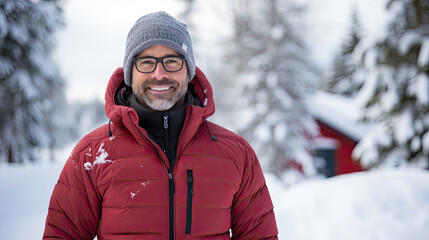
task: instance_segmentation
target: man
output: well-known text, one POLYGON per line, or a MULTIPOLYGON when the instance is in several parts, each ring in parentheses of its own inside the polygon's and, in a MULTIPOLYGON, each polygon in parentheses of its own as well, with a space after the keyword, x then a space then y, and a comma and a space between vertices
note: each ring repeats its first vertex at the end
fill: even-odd
POLYGON ((108 84, 106 94, 106 112, 111 122, 87 135, 76 145, 61 174, 51 198, 43 239, 92 239, 96 236, 100 239, 278 239, 273 207, 257 157, 247 142, 237 135, 207 120, 214 112, 213 94, 210 84, 202 72, 195 66, 191 40, 185 25, 163 11, 142 16, 135 24, 128 34, 123 68, 116 69, 108 84))

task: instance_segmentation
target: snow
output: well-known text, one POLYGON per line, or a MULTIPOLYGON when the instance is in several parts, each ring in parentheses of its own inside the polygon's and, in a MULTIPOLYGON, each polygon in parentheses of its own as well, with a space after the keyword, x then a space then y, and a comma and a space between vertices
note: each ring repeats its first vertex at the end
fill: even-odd
POLYGON ((412 82, 413 86, 409 88, 411 90, 409 91, 414 91, 414 93, 410 93, 417 97, 417 101, 422 105, 426 105, 429 101, 429 93, 428 95, 429 87, 429 79, 427 74, 421 73, 416 77, 415 81, 412 82))
MULTIPOLYGON (((279 239, 308 240, 316 239, 321 240, 343 239, 348 240, 374 239, 381 240, 401 240, 405 239, 426 240, 429 235, 429 187, 429 172, 417 169, 405 168, 379 171, 363 172, 339 176, 327 179, 312 180, 300 183, 287 188, 271 174, 265 174, 270 193, 273 201, 279 232, 279 239)), ((0 239, 28 240, 35 239, 41 239, 43 232, 50 196, 64 163, 55 164, 16 166, 0 165, 0 239)), ((143 182, 140 187, 144 187, 150 182, 143 182)), ((135 196, 136 192, 130 193, 131 197, 135 196)))
MULTIPOLYGON (((130 192, 131 196, 131 199, 135 199, 134 198, 140 191, 141 187, 139 187, 139 189, 134 193, 135 192, 130 192)), ((150 180, 148 180, 146 181, 141 183, 140 185, 144 187, 145 187, 150 184, 150 180)), ((141 165, 140 167, 142 167, 141 165)))
MULTIPOLYGON (((164 10, 176 17, 184 8, 180 1, 166 0, 143 2, 139 0, 128 1, 125 5, 121 1, 109 0, 76 0, 63 2, 64 17, 67 25, 58 35, 58 46, 56 50, 56 56, 63 76, 67 76, 67 100, 90 100, 95 96, 99 99, 104 99, 104 93, 106 83, 114 69, 122 65, 126 35, 133 24, 140 16, 153 11, 164 10)), ((386 15, 384 8, 386 0, 375 1, 371 0, 299 0, 304 4, 308 4, 307 13, 304 20, 309 31, 305 37, 310 46, 312 58, 323 67, 327 67, 333 55, 343 39, 343 35, 349 24, 352 7, 357 8, 362 19, 362 23, 367 32, 368 38, 374 39, 379 33, 380 26, 384 25, 386 15)), ((205 69, 208 64, 218 64, 209 57, 216 56, 225 49, 223 40, 231 31, 232 24, 229 20, 231 3, 226 0, 195 1, 195 14, 192 18, 197 29, 190 28, 191 36, 195 35, 194 44, 194 49, 197 65, 205 69)), ((281 31, 276 28, 269 33, 274 36, 281 36, 281 31)), ((223 65, 223 61, 218 62, 223 65)), ((0 28, 0 32, 4 29, 0 28)))
POLYGON ((360 140, 364 135, 370 131, 372 126, 370 124, 359 122, 359 104, 357 101, 360 99, 349 98, 342 96, 328 93, 321 91, 317 91, 310 99, 307 104, 310 112, 318 119, 331 126, 335 127, 354 140, 360 140))
POLYGON ((1 10, 0 12, 0 38, 4 38, 5 37, 9 30, 9 25, 7 24, 7 20, 5 15, 1 10))
POLYGON ((423 137, 422 139, 424 140, 422 140, 423 144, 423 154, 427 156, 429 155, 429 132, 426 132, 423 137))
POLYGON ((407 107, 401 112, 400 112, 396 118, 391 119, 395 132, 394 131, 395 138, 398 142, 398 144, 406 144, 406 142, 413 138, 414 134, 415 134, 413 125, 412 111, 411 107, 407 107))
POLYGON ((402 55, 404 55, 409 52, 409 51, 413 46, 421 42, 422 37, 418 32, 414 31, 409 31, 405 33, 404 34, 399 41, 399 50, 402 55))
POLYGON ((62 168, 62 164, 49 165, 45 166, 29 165, 25 167, 19 166, 9 166, 2 164, 0 168, 0 239, 9 239, 22 240, 41 239, 43 232, 50 196, 62 168))
POLYGON ((361 159, 361 164, 365 167, 370 166, 377 162, 380 158, 378 149, 377 148, 378 145, 385 146, 391 144, 392 139, 386 134, 387 130, 386 124, 380 124, 373 127, 367 134, 364 138, 360 140, 358 145, 354 149, 352 154, 354 159, 361 159))
POLYGON ((358 103, 362 109, 361 118, 379 125, 376 129, 361 140, 354 152, 355 156, 360 157, 361 163, 383 167, 397 166, 407 164, 419 165, 423 167, 427 166, 428 155, 423 154, 422 147, 424 148, 423 134, 428 131, 428 124, 421 124, 421 119, 429 119, 426 109, 427 109, 429 96, 428 88, 427 63, 428 54, 426 26, 418 20, 418 27, 405 27, 404 21, 412 19, 415 13, 414 7, 424 7, 424 1, 419 2, 420 6, 416 6, 410 1, 393 1, 388 10, 388 20, 385 26, 385 33, 375 42, 368 46, 370 50, 365 58, 365 64, 368 74, 365 82, 357 97, 358 103), (419 53, 415 52, 421 44, 419 53), (414 59, 407 61, 405 57, 414 59), (397 56, 398 60, 393 61, 397 56))
POLYGON ((387 0, 381 0, 377 1, 369 0, 325 0, 321 1, 317 0, 299 0, 307 4, 307 17, 304 19, 307 23, 306 27, 310 30, 307 37, 307 42, 309 42, 313 57, 322 67, 326 67, 331 62, 333 55, 338 49, 344 39, 344 35, 351 23, 351 16, 353 9, 356 9, 362 25, 366 39, 363 45, 367 45, 386 34, 380 30, 387 20, 387 15, 384 10, 387 0))
POLYGON ((428 239, 429 233, 429 187, 426 183, 429 179, 429 172, 415 169, 400 169, 377 172, 366 172, 344 175, 328 179, 301 183, 294 186, 289 189, 285 189, 271 176, 267 175, 267 180, 270 186, 270 190, 274 203, 280 234, 278 239, 316 239, 320 240, 327 239, 376 239, 381 240, 410 239, 418 240, 428 239))
MULTIPOLYGON (((266 175, 275 208, 281 239, 382 239, 427 239, 429 235, 429 184, 429 173, 423 170, 409 169, 397 169, 350 174, 323 180, 301 181, 288 189, 271 174, 266 175)), ((57 59, 69 85, 67 94, 74 100, 96 96, 103 98, 105 86, 111 73, 122 61, 126 34, 136 19, 145 13, 162 9, 174 13, 179 11, 178 5, 164 3, 164 7, 136 8, 136 4, 120 5, 128 8, 120 11, 114 0, 90 2, 79 0, 65 3, 65 15, 68 25, 66 31, 61 34, 57 59), (126 17, 120 15, 104 14, 111 12, 127 13, 126 17), (94 8, 101 9, 102 15, 94 14, 94 8)), ((62 168, 62 163, 38 165, 12 166, 0 164, 0 239, 41 239, 50 196, 62 168)), ((357 123, 358 109, 374 92, 380 82, 389 87, 390 94, 383 98, 381 104, 370 109, 370 116, 389 110, 398 99, 394 94, 395 86, 390 87, 394 77, 386 77, 380 80, 376 72, 371 71, 359 99, 349 99, 318 93, 313 97, 310 107, 313 114, 342 130, 355 139, 361 139, 366 132, 370 133, 355 150, 354 155, 365 155, 362 163, 369 165, 380 158, 376 146, 387 146, 393 139, 387 135, 387 126, 382 124, 370 130, 368 125, 357 123)), ((312 56, 322 67, 328 63, 333 51, 337 47, 348 21, 351 2, 357 4, 366 21, 365 27, 371 27, 368 38, 384 38, 386 29, 374 31, 386 21, 386 13, 379 13, 386 0, 374 2, 370 0, 329 0, 325 1, 301 0, 310 3, 308 19, 311 30, 307 40, 313 43, 312 56), (363 5, 369 5, 365 9, 374 11, 363 11, 363 5)), ((423 147, 423 157, 429 155, 429 132, 423 133, 421 140, 413 135, 412 129, 424 128, 423 123, 414 122, 409 112, 404 112, 394 122, 396 138, 402 142, 412 140, 412 149, 423 147)), ((419 104, 428 105, 429 78, 422 73, 413 80, 410 96, 416 96, 419 104)), ((99 164, 112 163, 102 145, 96 154, 95 161, 85 163, 85 169, 90 170, 99 164)), ((246 125, 255 112, 266 115, 267 105, 260 104, 241 115, 240 124, 246 125)), ((428 66, 429 58, 429 39, 423 42, 417 61, 420 67, 428 66)), ((417 40, 415 35, 409 33, 400 40, 400 50, 405 53, 417 40)), ((29 40, 26 30, 15 27, 11 31, 21 43, 29 40)), ((279 140, 288 136, 286 125, 276 125, 275 139, 279 140)), ((366 68, 373 68, 376 61, 376 52, 368 52, 365 61, 366 68)), ((255 73, 244 76, 246 86, 254 86, 259 81, 255 73)), ((289 106, 291 102, 289 95, 274 89, 273 94, 282 99, 285 106, 289 106)), ((12 65, 0 56, 0 71, 7 72, 12 69, 12 65)), ((4 16, 0 11, 0 37, 8 31, 4 16)), ((257 128, 261 139, 271 139, 265 125, 257 128)), ((226 31, 226 23, 212 18, 206 19, 226 31)), ((283 33, 277 27, 269 33, 279 39, 283 33)), ((205 49, 198 49, 199 52, 215 51, 219 49, 210 45, 205 49)), ((252 59, 257 65, 265 61, 262 55, 252 59)), ((278 81, 277 76, 270 76, 270 87, 278 81)), ((201 29, 206 37, 219 34, 201 29)), ((26 88, 26 95, 34 95, 33 88, 26 88)), ((130 193, 133 199, 139 189, 130 193)), ((138 187, 146 187, 149 182, 144 182, 138 187)), ((388 76, 391 69, 382 69, 388 76)), ((215 10, 199 14, 214 14, 215 10)), ((87 156, 93 155, 90 148, 87 156)), ((281 115, 274 114, 272 120, 281 115)), ((201 47, 208 43, 199 43, 201 47)), ((37 62, 44 62, 36 57, 37 62)), ((256 95, 261 98, 268 97, 256 95)))
MULTIPOLYGON (((105 150, 103 147, 104 147, 104 143, 102 143, 99 148, 97 154, 96 159, 92 164, 89 162, 85 162, 84 165, 85 170, 90 171, 88 170, 92 170, 95 166, 108 163, 112 163, 114 161, 106 159, 109 155, 105 150)), ((91 156, 90 151, 91 153, 91 148, 89 148, 89 153, 85 153, 90 156, 91 156)))
POLYGON ((428 67, 429 63, 429 39, 425 39, 425 40, 422 44, 422 46, 419 54, 418 61, 418 65, 422 67, 428 67))
POLYGON ((31 99, 35 97, 39 94, 38 90, 36 86, 34 86, 34 82, 28 71, 23 69, 18 69, 9 77, 10 81, 13 81, 19 84, 20 88, 23 89, 23 94, 31 99))

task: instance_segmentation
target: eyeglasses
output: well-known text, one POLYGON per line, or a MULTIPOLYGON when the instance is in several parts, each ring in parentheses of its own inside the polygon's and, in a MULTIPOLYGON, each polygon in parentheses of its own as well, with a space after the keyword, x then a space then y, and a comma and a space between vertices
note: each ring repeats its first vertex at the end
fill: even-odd
POLYGON ((149 73, 154 72, 158 64, 158 63, 162 63, 163 68, 168 72, 175 72, 180 71, 183 67, 183 65, 185 58, 184 56, 167 56, 165 57, 160 58, 150 57, 145 57, 135 58, 133 61, 136 67, 137 71, 141 72, 142 73, 149 73))

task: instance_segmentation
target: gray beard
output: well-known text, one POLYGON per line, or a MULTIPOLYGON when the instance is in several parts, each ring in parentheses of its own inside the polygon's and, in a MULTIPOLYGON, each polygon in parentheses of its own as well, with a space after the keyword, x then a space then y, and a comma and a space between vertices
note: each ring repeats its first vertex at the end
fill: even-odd
POLYGON ((181 98, 176 99, 176 97, 172 98, 171 100, 161 99, 157 99, 152 101, 144 96, 141 99, 140 97, 136 95, 140 103, 144 103, 146 105, 150 108, 156 111, 165 111, 171 109, 181 98))
POLYGON ((187 90, 187 86, 181 91, 174 93, 172 97, 170 99, 166 98, 167 99, 160 98, 153 100, 148 97, 144 92, 145 87, 141 86, 133 86, 133 91, 139 103, 143 106, 149 109, 151 109, 157 111, 165 111, 170 109, 183 98, 186 94, 187 90))

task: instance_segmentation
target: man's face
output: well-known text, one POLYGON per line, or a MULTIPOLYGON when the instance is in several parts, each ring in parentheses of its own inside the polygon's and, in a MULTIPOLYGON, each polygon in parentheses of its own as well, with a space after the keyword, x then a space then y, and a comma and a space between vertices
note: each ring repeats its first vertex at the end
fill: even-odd
MULTIPOLYGON (((157 111, 163 111, 171 109, 173 106, 177 107, 182 104, 175 104, 180 101, 183 105, 184 97, 187 91, 187 69, 185 61, 183 67, 180 71, 174 72, 168 72, 163 68, 162 63, 158 63, 154 72, 148 73, 142 73, 137 70, 135 65, 133 65, 132 72, 132 89, 140 104, 149 109, 157 111)), ((155 45, 144 50, 136 57, 154 57, 159 58, 169 56, 177 56, 181 55, 174 50, 168 47, 161 45, 155 45)))

